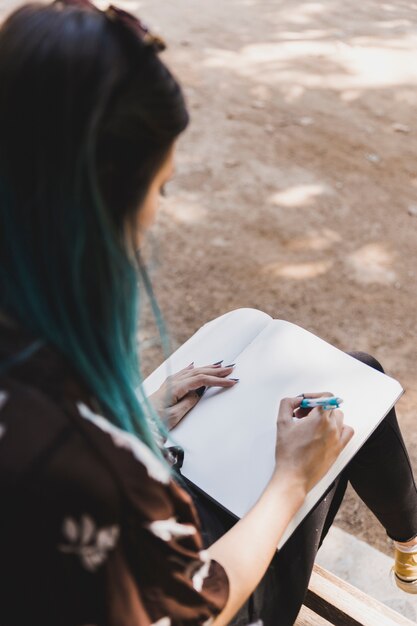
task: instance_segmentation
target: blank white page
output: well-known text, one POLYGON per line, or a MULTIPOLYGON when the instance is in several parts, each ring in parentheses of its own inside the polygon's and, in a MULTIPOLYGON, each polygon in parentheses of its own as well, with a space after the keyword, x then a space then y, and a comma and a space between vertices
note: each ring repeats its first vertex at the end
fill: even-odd
POLYGON ((160 387, 168 375, 175 373, 184 368, 194 361, 196 366, 208 365, 223 359, 225 365, 235 362, 237 357, 269 323, 273 321, 270 316, 259 310, 248 308, 242 308, 227 313, 205 324, 189 339, 181 346, 144 381, 143 385, 146 395, 150 395, 160 387))
POLYGON ((401 395, 402 389, 397 381, 363 364, 305 330, 288 322, 275 320, 265 326, 252 343, 239 355, 233 376, 240 378, 240 382, 233 388, 226 390, 209 390, 198 404, 173 431, 174 441, 185 449, 185 455, 182 473, 211 497, 239 518, 245 515, 258 498, 272 475, 275 462, 276 421, 280 399, 305 393, 329 391, 344 399, 345 422, 355 428, 355 435, 328 473, 309 493, 303 506, 289 525, 279 547, 283 544, 300 522, 324 493, 344 467, 401 395))

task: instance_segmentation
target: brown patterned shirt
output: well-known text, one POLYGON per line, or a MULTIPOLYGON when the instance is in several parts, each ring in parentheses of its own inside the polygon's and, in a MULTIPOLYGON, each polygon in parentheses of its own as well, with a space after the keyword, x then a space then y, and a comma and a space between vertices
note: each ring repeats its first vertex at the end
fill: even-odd
POLYGON ((208 626, 225 605, 228 595, 228 580, 224 569, 203 550, 198 520, 191 498, 172 478, 168 470, 138 438, 124 432, 102 417, 64 358, 51 347, 37 347, 24 332, 0 324, 0 626, 208 626))

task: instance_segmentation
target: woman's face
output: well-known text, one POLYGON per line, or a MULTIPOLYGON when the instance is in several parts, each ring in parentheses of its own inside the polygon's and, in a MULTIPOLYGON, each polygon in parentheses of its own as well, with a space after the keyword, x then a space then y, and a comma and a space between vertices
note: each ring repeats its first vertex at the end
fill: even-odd
POLYGON ((135 245, 139 248, 143 240, 144 235, 154 222, 158 207, 161 193, 164 186, 172 177, 174 173, 174 164, 175 144, 173 144, 169 151, 165 161, 155 176, 148 190, 146 197, 138 210, 135 226, 135 245))

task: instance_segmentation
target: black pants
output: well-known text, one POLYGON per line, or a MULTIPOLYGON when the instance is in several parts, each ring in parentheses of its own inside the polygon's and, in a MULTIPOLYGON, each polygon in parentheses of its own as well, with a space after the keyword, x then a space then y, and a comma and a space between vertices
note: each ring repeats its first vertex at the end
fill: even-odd
MULTIPOLYGON (((232 622, 232 626, 245 626, 259 620, 266 626, 289 626, 293 624, 304 600, 317 552, 332 523, 341 503, 349 480, 357 493, 382 524, 391 539, 405 542, 417 536, 417 492, 409 459, 393 408, 358 452, 322 499, 304 520, 279 552, 275 556, 263 579, 232 622)), ((201 519, 205 544, 209 546, 232 527, 236 519, 189 486, 192 495, 201 519)), ((382 367, 375 359, 364 353, 350 353, 355 357, 373 367, 382 371, 382 367)))

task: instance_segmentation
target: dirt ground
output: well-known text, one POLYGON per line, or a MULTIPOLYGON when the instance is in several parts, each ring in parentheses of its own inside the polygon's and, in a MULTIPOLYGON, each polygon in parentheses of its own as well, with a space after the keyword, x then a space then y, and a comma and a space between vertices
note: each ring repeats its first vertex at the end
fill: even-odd
MULTIPOLYGON (((364 349, 380 359, 388 372, 400 380, 407 392, 398 404, 399 420, 417 473, 417 344, 417 59, 416 2, 369 0, 298 2, 291 0, 126 0, 118 4, 137 13, 165 38, 169 46, 163 57, 183 83, 193 122, 178 145, 177 173, 167 192, 152 239, 150 254, 154 284, 175 348, 206 321, 236 307, 250 306, 301 325, 343 349, 364 349)), ((385 533, 353 492, 348 492, 336 524, 384 551, 390 549, 385 533)), ((145 373, 161 359, 154 330, 147 323, 143 330, 145 373)), ((18 3, 1 0, 2 12, 18 3)))

